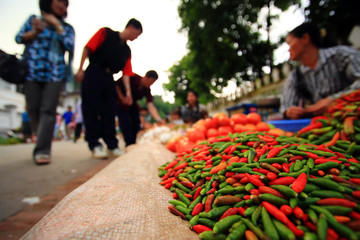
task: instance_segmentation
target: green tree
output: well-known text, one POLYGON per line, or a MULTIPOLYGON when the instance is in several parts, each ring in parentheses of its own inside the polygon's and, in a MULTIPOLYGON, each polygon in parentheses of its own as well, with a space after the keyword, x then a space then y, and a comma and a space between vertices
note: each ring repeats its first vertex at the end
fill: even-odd
POLYGON ((224 1, 218 0, 181 0, 178 10, 182 23, 181 30, 186 31, 188 35, 188 45, 189 53, 170 69, 169 83, 164 86, 169 90, 175 92, 176 102, 182 103, 187 90, 192 89, 196 90, 199 94, 199 101, 205 103, 213 100, 214 94, 222 91, 223 87, 227 86, 228 80, 234 80, 239 84, 245 80, 253 80, 260 78, 264 75, 263 66, 272 66, 272 53, 277 45, 261 37, 260 30, 266 29, 270 31, 272 20, 275 16, 268 10, 268 16, 265 24, 258 22, 258 17, 260 10, 267 7, 285 10, 290 6, 299 2, 299 0, 270 0, 264 1, 242 0, 244 1, 228 0, 224 1))
POLYGON ((348 37, 353 27, 360 24, 360 1, 356 0, 311 0, 309 4, 305 9, 305 16, 308 21, 312 21, 314 23, 320 28, 326 29, 325 46, 328 46, 342 44, 349 45, 348 37))

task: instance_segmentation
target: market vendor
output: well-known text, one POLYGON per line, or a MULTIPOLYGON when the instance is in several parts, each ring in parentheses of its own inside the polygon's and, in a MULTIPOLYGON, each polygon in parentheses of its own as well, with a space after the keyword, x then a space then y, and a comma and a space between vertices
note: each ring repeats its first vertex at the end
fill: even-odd
POLYGON ((136 74, 130 77, 131 93, 132 99, 133 97, 133 101, 130 106, 125 99, 125 92, 124 81, 123 77, 116 81, 116 91, 118 95, 118 104, 117 113, 119 120, 119 124, 125 140, 126 146, 136 143, 136 136, 140 129, 140 107, 136 101, 139 100, 146 96, 147 108, 151 116, 159 123, 164 123, 160 116, 153 102, 153 97, 151 93, 150 86, 158 79, 158 75, 156 71, 151 70, 146 73, 147 74, 143 77, 136 74))
POLYGON ((321 48, 321 42, 320 31, 311 23, 304 23, 294 29, 287 35, 286 40, 289 46, 290 60, 299 62, 299 65, 291 72, 286 81, 283 91, 280 110, 284 117, 290 119, 309 118, 324 113, 330 105, 333 99, 337 98, 343 94, 360 88, 360 52, 352 47, 346 46, 337 46, 329 48, 321 48))

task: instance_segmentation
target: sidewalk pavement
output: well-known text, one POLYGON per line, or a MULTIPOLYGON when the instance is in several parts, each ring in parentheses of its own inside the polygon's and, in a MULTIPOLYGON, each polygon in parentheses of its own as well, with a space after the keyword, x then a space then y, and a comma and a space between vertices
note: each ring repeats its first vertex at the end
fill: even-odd
POLYGON ((0 239, 18 239, 34 226, 41 218, 68 194, 73 190, 85 182, 90 178, 109 164, 114 159, 100 160, 93 159, 85 141, 81 140, 76 143, 69 141, 54 141, 52 147, 52 160, 51 164, 43 166, 38 166, 33 163, 31 159, 31 154, 35 144, 21 144, 6 146, 0 146, 0 239))

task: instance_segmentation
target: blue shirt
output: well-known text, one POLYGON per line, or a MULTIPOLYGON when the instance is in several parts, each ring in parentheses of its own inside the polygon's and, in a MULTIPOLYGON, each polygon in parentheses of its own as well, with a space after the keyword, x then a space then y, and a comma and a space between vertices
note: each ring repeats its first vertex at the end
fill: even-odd
POLYGON ((352 47, 344 46, 338 46, 325 49, 319 49, 319 57, 317 65, 315 69, 312 69, 304 65, 300 65, 299 70, 305 84, 311 95, 311 99, 303 99, 296 90, 297 75, 295 69, 291 72, 286 80, 283 90, 281 102, 281 112, 283 113, 291 106, 297 106, 302 101, 308 101, 312 104, 324 98, 329 97, 333 99, 340 97, 341 95, 360 88, 360 52, 352 47))
POLYGON ((27 81, 50 82, 56 82, 65 81, 69 73, 69 72, 65 63, 64 54, 66 50, 73 55, 74 47, 74 41, 75 35, 73 27, 63 21, 60 21, 63 27, 64 31, 61 35, 57 34, 55 28, 51 26, 46 27, 43 32, 39 33, 35 39, 31 41, 24 42, 22 38, 25 33, 32 30, 32 23, 36 15, 31 15, 15 37, 15 42, 25 44, 24 56, 27 60, 29 67, 29 72, 26 78, 27 81))
POLYGON ((72 120, 73 113, 71 112, 67 112, 69 111, 65 112, 63 115, 63 119, 65 120, 65 125, 69 124, 72 120))

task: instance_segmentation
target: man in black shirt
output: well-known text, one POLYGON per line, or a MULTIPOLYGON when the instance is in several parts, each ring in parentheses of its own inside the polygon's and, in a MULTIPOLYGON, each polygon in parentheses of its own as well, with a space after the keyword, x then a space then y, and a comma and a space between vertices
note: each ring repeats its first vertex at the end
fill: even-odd
POLYGON ((144 97, 146 97, 147 105, 148 110, 152 117, 159 123, 163 122, 153 102, 153 97, 150 90, 150 86, 158 79, 158 74, 155 72, 157 71, 149 70, 144 77, 142 77, 136 74, 130 77, 131 92, 133 103, 129 105, 126 101, 124 95, 126 91, 124 85, 124 81, 123 77, 119 79, 116 83, 116 89, 118 96, 118 102, 117 100, 118 108, 118 115, 120 127, 123 134, 126 146, 136 143, 136 138, 137 134, 140 129, 140 117, 139 112, 140 108, 138 104, 137 105, 137 100, 140 100, 144 97))

